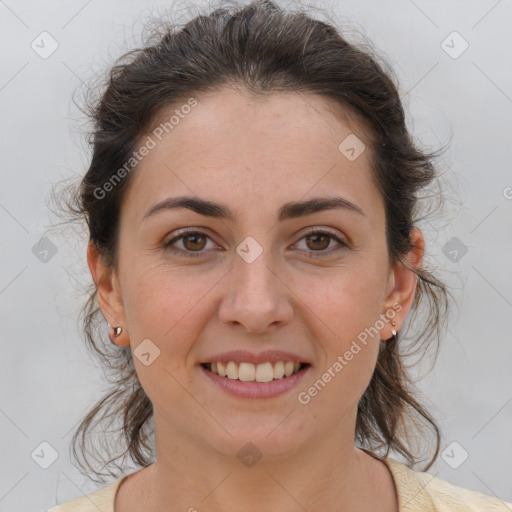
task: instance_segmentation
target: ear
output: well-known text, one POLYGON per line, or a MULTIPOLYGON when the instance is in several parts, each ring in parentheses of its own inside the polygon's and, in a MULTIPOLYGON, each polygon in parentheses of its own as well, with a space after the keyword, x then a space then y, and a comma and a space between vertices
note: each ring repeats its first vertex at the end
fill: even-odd
POLYGON ((93 241, 89 241, 87 252, 87 259, 89 268, 94 281, 97 287, 97 298, 104 317, 112 327, 122 327, 123 329, 118 337, 112 339, 114 344, 121 346, 129 346, 129 337, 126 331, 125 314, 119 282, 115 271, 112 267, 105 265, 103 258, 100 255, 93 241))
POLYGON ((383 305, 383 314, 388 313, 387 317, 391 319, 381 331, 381 339, 386 340, 392 336, 391 330, 399 331, 402 328, 404 320, 413 304, 415 296, 418 278, 411 268, 418 269, 422 266, 425 247, 424 238, 419 228, 415 227, 411 230, 410 239, 413 247, 405 257, 409 267, 402 262, 398 262, 391 271, 389 278, 386 298, 383 305), (389 313, 396 310, 396 313, 392 319, 389 313), (391 322, 395 322, 396 325, 392 326, 391 322))

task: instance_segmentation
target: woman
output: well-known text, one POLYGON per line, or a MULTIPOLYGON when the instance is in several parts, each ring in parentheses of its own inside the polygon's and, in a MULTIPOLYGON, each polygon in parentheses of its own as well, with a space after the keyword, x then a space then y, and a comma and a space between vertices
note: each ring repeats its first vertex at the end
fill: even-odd
POLYGON ((428 469, 439 453, 439 431, 432 417, 418 401, 403 362, 404 325, 419 327, 412 344, 438 339, 447 304, 446 287, 424 267, 425 241, 415 222, 418 211, 417 193, 436 179, 432 158, 415 147, 405 125, 403 108, 390 73, 369 54, 348 43, 333 27, 300 13, 286 13, 269 1, 257 1, 234 12, 220 9, 191 21, 180 31, 169 30, 157 43, 135 53, 112 70, 109 86, 94 109, 93 160, 76 196, 75 213, 86 218, 90 235, 87 257, 95 288, 86 308, 85 326, 88 340, 116 373, 115 389, 87 415, 74 436, 87 460, 84 440, 93 421, 108 406, 121 421, 129 455, 142 467, 92 494, 50 509, 63 511, 266 510, 409 511, 512 510, 512 506, 499 499, 456 486, 411 468, 420 459, 413 435, 426 436, 428 427, 436 437, 428 469), (95 319, 105 318, 117 355, 101 349, 95 319), (154 446, 150 439, 149 421, 154 421, 154 446), (423 303, 428 310, 425 318, 416 314, 423 303), (403 463, 387 456, 392 451, 404 459, 403 463))

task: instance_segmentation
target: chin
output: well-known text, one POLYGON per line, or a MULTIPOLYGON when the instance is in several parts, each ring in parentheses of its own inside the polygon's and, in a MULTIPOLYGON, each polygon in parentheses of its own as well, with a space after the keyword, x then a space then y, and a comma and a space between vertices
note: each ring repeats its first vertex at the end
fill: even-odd
MULTIPOLYGON (((243 464, 246 456, 250 462, 257 459, 274 460, 285 459, 295 453, 306 440, 304 430, 300 424, 292 425, 283 420, 283 415, 270 415, 263 419, 259 417, 256 421, 253 414, 244 419, 239 417, 233 422, 224 422, 223 426, 228 432, 223 431, 219 437, 214 439, 210 438, 209 442, 212 447, 228 457, 236 456, 243 464)), ((312 432, 311 437, 315 436, 312 432)))

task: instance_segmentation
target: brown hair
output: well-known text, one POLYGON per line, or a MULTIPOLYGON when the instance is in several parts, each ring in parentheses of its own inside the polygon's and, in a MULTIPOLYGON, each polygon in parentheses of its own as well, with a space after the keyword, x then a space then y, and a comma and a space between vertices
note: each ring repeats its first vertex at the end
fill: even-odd
MULTIPOLYGON (((405 364, 405 358, 435 342, 438 349, 442 323, 448 310, 448 290, 426 267, 414 271, 404 257, 412 248, 409 233, 419 218, 419 191, 434 183, 438 175, 433 163, 436 154, 420 151, 407 130, 404 113, 392 70, 368 48, 350 43, 329 23, 309 17, 304 11, 286 12, 269 0, 262 0, 233 8, 226 7, 226 2, 209 14, 197 16, 181 28, 164 22, 164 33, 145 47, 123 55, 111 69, 106 89, 87 111, 95 124, 91 138, 92 160, 84 177, 66 200, 66 209, 76 218, 86 221, 90 237, 105 262, 115 268, 120 209, 124 194, 135 170, 130 172, 103 197, 99 199, 97 191, 131 158, 143 135, 148 133, 163 107, 184 103, 192 96, 215 91, 225 85, 244 88, 259 97, 276 92, 309 92, 333 100, 364 125, 370 142, 373 178, 385 202, 387 244, 391 262, 403 261, 419 277, 409 326, 423 326, 408 343, 402 333, 382 345, 371 381, 359 403, 356 427, 356 442, 381 457, 392 451, 402 456, 410 467, 418 463, 411 432, 425 424, 435 435, 435 452, 425 470, 431 466, 439 453, 440 433, 435 421, 417 399, 418 392, 405 364)), ((101 468, 128 454, 137 465, 148 466, 155 454, 151 443, 153 408, 136 375, 130 348, 113 348, 106 335, 104 320, 96 299, 96 288, 93 282, 82 315, 87 342, 99 357, 112 388, 83 419, 72 438, 73 454, 78 461, 77 446, 87 466, 97 476, 102 475, 88 463, 86 444, 95 418, 121 422, 117 430, 121 447, 101 468)), ((112 456, 111 448, 104 444, 106 451, 112 456)), ((97 456, 104 463, 103 453, 97 456)))

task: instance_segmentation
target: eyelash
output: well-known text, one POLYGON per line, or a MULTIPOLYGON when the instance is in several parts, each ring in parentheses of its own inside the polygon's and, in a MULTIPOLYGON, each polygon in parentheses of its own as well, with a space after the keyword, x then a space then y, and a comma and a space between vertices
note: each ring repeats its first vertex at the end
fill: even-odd
MULTIPOLYGON (((163 248, 175 254, 186 257, 201 257, 205 251, 188 251, 172 247, 172 244, 179 240, 191 235, 200 235, 211 239, 206 233, 192 229, 182 231, 180 235, 163 244, 163 248)), ((321 251, 309 251, 311 258, 320 258, 330 256, 334 253, 336 253, 348 247, 348 245, 330 232, 318 230, 311 230, 303 235, 303 236, 299 241, 308 236, 313 235, 325 235, 336 241, 340 244, 340 247, 334 250, 333 249, 321 251)))

